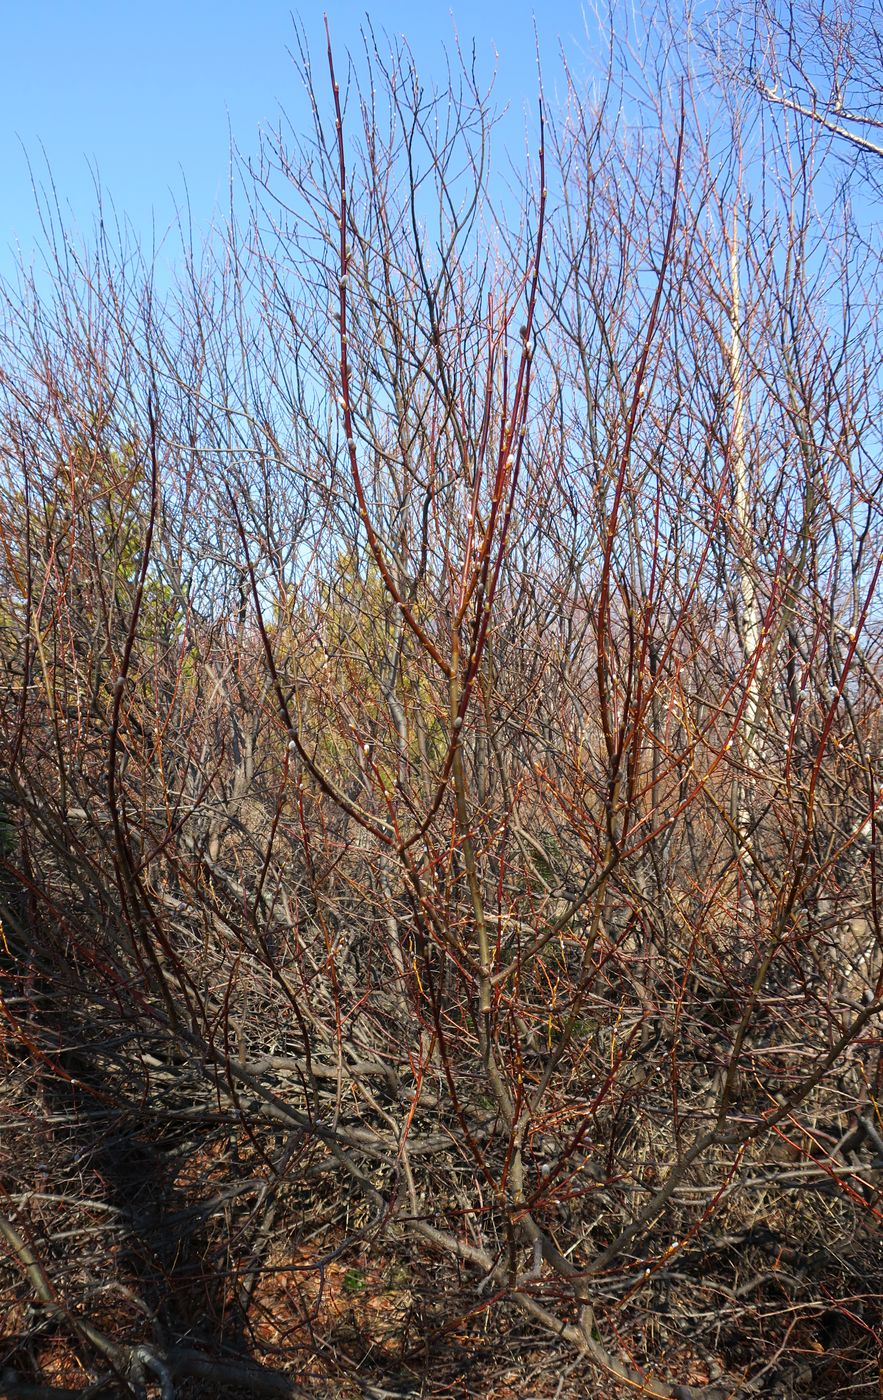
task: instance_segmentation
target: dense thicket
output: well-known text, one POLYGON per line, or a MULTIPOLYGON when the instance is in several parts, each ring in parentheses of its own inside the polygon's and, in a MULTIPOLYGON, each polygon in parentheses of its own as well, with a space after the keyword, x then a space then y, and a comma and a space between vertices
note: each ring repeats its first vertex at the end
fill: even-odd
POLYGON ((441 93, 421 87, 406 49, 371 46, 338 80, 304 62, 316 121, 307 137, 281 129, 242 174, 246 212, 200 258, 185 250, 175 292, 160 292, 139 257, 102 235, 88 254, 59 241, 49 276, 5 292, 0 379, 0 713, 4 1062, 0 1272, 7 1392, 47 1382, 286 1394, 308 1376, 334 1393, 394 1394, 422 1371, 427 1394, 489 1394, 508 1368, 516 1394, 877 1394, 881 1206, 879 812, 881 718, 880 266, 859 219, 829 188, 825 125, 786 127, 744 93, 647 85, 642 105, 614 63, 597 104, 567 73, 563 102, 538 125, 519 198, 492 173, 490 107, 467 68, 441 93))

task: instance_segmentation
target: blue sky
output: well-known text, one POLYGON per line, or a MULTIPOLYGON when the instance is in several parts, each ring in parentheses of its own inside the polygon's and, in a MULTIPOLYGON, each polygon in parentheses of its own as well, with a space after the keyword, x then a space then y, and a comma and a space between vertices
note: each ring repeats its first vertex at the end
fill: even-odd
MULTIPOLYGON (((94 175, 143 243, 162 235, 172 220, 186 181, 196 235, 207 230, 217 199, 223 200, 229 169, 229 130, 244 154, 256 150, 258 126, 270 123, 283 105, 296 127, 304 121, 304 97, 287 51, 293 40, 291 5, 277 0, 176 0, 136 4, 126 0, 6 0, 1 6, 5 60, 0 96, 0 178, 5 216, 0 227, 0 277, 12 273, 18 250, 30 264, 39 235, 28 157, 38 183, 46 185, 48 163, 67 225, 89 232, 96 206, 94 175)), ((535 108, 536 87, 532 6, 515 0, 487 0, 473 5, 437 0, 387 0, 370 10, 374 27, 408 35, 423 77, 442 74, 443 47, 457 31, 463 42, 474 40, 482 74, 497 72, 496 100, 510 104, 509 132, 518 140, 526 108, 535 108)), ((582 53, 590 63, 581 5, 574 0, 546 0, 537 17, 545 62, 554 69, 559 35, 578 64, 582 53)), ((356 44, 366 6, 338 0, 327 7, 337 51, 356 44)), ((322 40, 323 6, 306 5, 298 12, 317 54, 322 40)))

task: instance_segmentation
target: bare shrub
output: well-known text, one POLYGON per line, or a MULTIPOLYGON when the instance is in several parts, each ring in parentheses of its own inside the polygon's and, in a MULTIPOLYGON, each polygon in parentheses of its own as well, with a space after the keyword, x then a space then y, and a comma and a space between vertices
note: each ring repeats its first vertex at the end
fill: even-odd
POLYGON ((369 38, 362 63, 321 78, 301 54, 316 125, 307 137, 279 130, 244 173, 249 214, 162 296, 145 266, 105 236, 80 262, 59 252, 52 288, 6 292, 2 381, 2 758, 5 1053, 9 1067, 2 1223, 10 1394, 43 1376, 75 1387, 85 1365, 142 1394, 186 1381, 268 1394, 420 1371, 455 1385, 457 1328, 489 1388, 503 1352, 522 1377, 567 1357, 576 1386, 663 1396, 870 1385, 879 1333, 881 931, 879 917, 880 569, 878 264, 812 202, 812 150, 796 168, 783 146, 750 171, 744 116, 722 105, 732 138, 721 158, 687 98, 656 99, 640 130, 627 128, 614 92, 596 108, 566 71, 565 101, 541 121, 517 211, 503 219, 490 197, 491 107, 467 65, 438 93, 422 87, 406 46, 387 54, 369 38), (489 1317, 499 1335, 487 1357, 478 1330, 489 1317))

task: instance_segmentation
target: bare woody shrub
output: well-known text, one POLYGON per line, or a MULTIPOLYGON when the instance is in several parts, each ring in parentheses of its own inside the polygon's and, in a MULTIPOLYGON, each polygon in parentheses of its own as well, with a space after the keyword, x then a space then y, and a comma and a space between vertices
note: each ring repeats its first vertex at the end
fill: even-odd
POLYGON ((517 1368, 525 1344, 605 1393, 687 1397, 871 1385, 879 1325, 881 927, 879 910, 880 568, 878 263, 814 198, 813 151, 768 143, 756 168, 744 107, 720 105, 730 139, 717 151, 688 90, 655 100, 631 128, 613 64, 606 101, 593 105, 567 70, 561 107, 542 107, 517 204, 490 180, 491 104, 465 63, 440 91, 424 87, 403 43, 388 53, 369 33, 360 63, 316 71, 302 51, 315 128, 304 136, 280 126, 242 173, 248 213, 200 258, 186 250, 175 291, 161 294, 132 248, 56 249, 52 286, 7 288, 3 325, 0 627, 6 1141, 0 1206, 9 1394, 49 1375, 59 1337, 84 1368, 138 1395, 191 1383, 291 1395, 300 1381, 451 1368, 448 1333, 472 1329, 473 1364, 493 1375, 477 1329, 488 1320, 517 1368), (360 1295, 385 1284, 392 1324, 352 1309, 329 1322, 327 1290, 360 1295))

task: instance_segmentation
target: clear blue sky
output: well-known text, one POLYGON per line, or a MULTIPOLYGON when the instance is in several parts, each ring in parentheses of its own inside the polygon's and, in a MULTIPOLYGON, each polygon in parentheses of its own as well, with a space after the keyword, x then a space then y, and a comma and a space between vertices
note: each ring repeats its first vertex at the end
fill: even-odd
MULTIPOLYGON (((290 5, 278 0, 143 0, 5 0, 0 5, 5 60, 0 95, 0 185, 4 215, 0 228, 0 277, 11 274, 18 246, 27 264, 39 234, 26 154, 40 183, 45 183, 47 160, 67 222, 88 232, 95 210, 93 169, 121 215, 127 216, 143 243, 166 230, 187 180, 196 235, 207 230, 216 201, 223 198, 229 169, 228 125, 243 154, 256 150, 258 126, 272 122, 281 104, 298 126, 304 111, 303 94, 287 51, 293 39, 290 5)), ((464 44, 474 39, 481 71, 489 76, 497 68, 496 98, 512 105, 511 131, 517 141, 525 107, 535 108, 534 7, 519 0, 486 0, 472 5, 444 0, 385 0, 369 11, 376 27, 407 35, 423 76, 443 75, 442 49, 456 30, 464 44)), ((545 61, 555 69, 558 36, 576 60, 588 50, 579 0, 544 0, 537 17, 545 61)), ((335 0, 327 6, 336 50, 356 44, 366 5, 335 0)), ((318 56, 321 41, 323 6, 303 5, 298 12, 318 56)))

